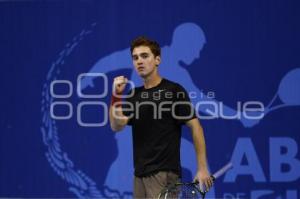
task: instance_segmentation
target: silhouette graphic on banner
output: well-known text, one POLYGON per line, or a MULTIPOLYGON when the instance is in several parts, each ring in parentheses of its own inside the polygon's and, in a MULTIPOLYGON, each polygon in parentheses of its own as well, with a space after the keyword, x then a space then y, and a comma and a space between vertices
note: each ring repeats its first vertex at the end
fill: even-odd
MULTIPOLYGON (((184 23, 176 27, 174 31, 171 44, 161 47, 162 61, 159 67, 159 73, 165 78, 179 83, 186 89, 188 93, 193 92, 195 97, 190 99, 194 105, 198 102, 205 101, 219 103, 216 99, 209 98, 194 84, 189 72, 184 68, 192 64, 195 60, 200 58, 202 48, 206 42, 205 34, 202 29, 195 23, 184 23)), ((116 134, 117 145, 118 149, 118 156, 111 166, 106 176, 105 185, 112 189, 117 190, 121 193, 132 191, 133 187, 132 183, 133 173, 132 140, 131 135, 131 127, 126 126, 121 132, 116 134)), ((294 69, 287 74, 281 81, 278 91, 267 107, 265 107, 263 114, 269 114, 270 112, 282 107, 300 105, 300 94, 299 89, 300 73, 300 69, 294 69), (283 104, 271 107, 278 95, 283 104)), ((132 70, 131 74, 129 78, 137 86, 142 85, 142 80, 134 70, 130 54, 130 49, 126 48, 99 59, 94 66, 90 69, 88 73, 107 73, 119 70, 126 69, 132 70)), ((189 140, 182 138, 181 149, 181 154, 182 167, 190 172, 190 174, 195 174, 197 165, 195 155, 182 155, 185 154, 194 154, 194 146, 189 140)), ((94 79, 97 77, 87 76, 81 80, 81 88, 83 90, 89 87, 94 87, 94 79)), ((222 109, 223 114, 231 116, 242 115, 242 113, 223 104, 222 109)), ((247 128, 253 127, 254 125, 258 124, 259 120, 247 119, 241 116, 240 122, 247 128)), ((199 111, 207 115, 211 114, 211 106, 207 105, 201 105, 199 111)), ((208 198, 215 196, 214 188, 207 195, 208 198)))

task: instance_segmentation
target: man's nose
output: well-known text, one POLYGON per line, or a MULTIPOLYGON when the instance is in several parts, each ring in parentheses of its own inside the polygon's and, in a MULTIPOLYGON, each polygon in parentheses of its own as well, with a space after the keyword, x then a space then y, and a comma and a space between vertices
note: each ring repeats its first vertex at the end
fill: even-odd
POLYGON ((140 65, 143 63, 142 57, 141 59, 140 56, 137 60, 137 64, 140 65))

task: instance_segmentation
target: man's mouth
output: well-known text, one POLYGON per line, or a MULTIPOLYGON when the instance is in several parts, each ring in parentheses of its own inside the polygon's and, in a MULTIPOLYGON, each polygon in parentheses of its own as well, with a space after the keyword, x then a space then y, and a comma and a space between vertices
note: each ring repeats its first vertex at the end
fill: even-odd
POLYGON ((138 67, 138 71, 143 71, 144 69, 144 67, 142 66, 140 67, 138 67))

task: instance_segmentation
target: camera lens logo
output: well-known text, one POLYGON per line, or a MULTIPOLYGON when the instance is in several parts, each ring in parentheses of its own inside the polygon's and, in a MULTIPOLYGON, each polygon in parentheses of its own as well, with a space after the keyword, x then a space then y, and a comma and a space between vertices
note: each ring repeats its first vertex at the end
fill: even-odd
MULTIPOLYGON (((108 121, 108 107, 106 103, 101 101, 87 101, 94 99, 100 99, 106 97, 108 92, 108 79, 106 75, 102 73, 83 73, 78 76, 77 81, 77 96, 86 99, 79 103, 75 109, 77 113, 76 117, 77 124, 83 127, 98 127, 105 126, 108 121), (81 80, 87 77, 97 77, 102 78, 104 83, 103 86, 103 90, 101 94, 86 94, 82 93, 81 84, 81 80), (103 121, 99 123, 84 122, 82 118, 83 118, 83 109, 89 106, 100 106, 103 110, 103 121)), ((70 119, 73 115, 74 111, 74 107, 68 100, 73 94, 73 85, 71 81, 67 80, 55 80, 51 82, 50 91, 51 97, 57 101, 51 103, 50 108, 50 114, 52 119, 59 120, 66 120, 70 119), (65 94, 56 94, 54 89, 58 87, 62 87, 65 86, 69 91, 65 94), (68 110, 66 115, 57 115, 55 111, 57 109, 64 109, 68 110)))

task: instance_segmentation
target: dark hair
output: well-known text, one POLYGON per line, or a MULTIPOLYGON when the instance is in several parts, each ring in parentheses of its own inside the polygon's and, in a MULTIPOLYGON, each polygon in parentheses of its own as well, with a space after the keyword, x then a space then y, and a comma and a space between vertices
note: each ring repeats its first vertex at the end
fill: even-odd
POLYGON ((161 50, 159 45, 156 41, 148 39, 148 38, 144 36, 141 36, 135 39, 131 42, 131 48, 130 46, 131 53, 131 55, 134 49, 135 48, 141 46, 145 46, 149 47, 151 51, 154 55, 154 57, 162 55, 161 54, 161 50))

